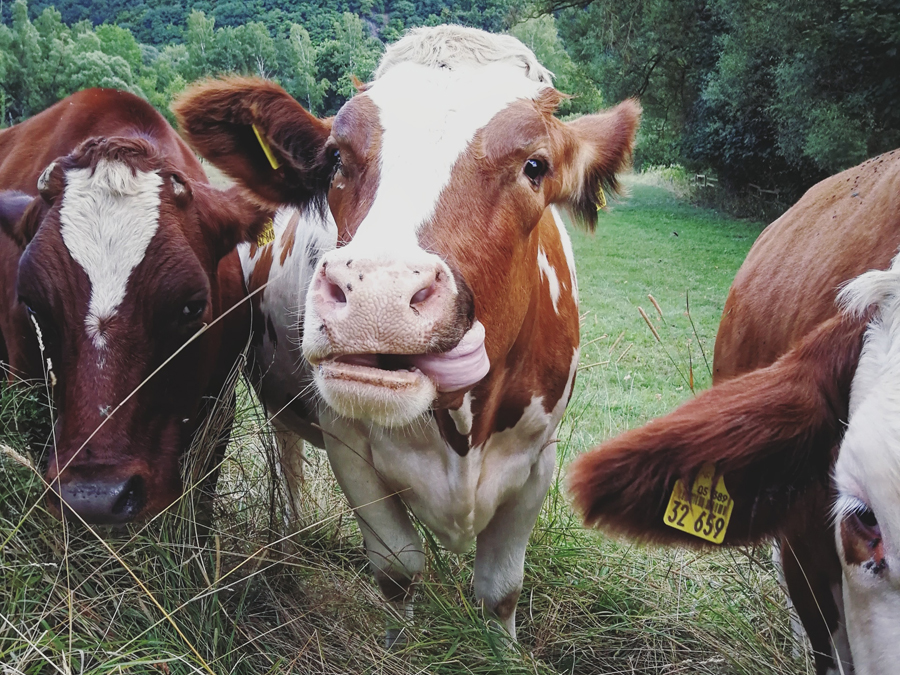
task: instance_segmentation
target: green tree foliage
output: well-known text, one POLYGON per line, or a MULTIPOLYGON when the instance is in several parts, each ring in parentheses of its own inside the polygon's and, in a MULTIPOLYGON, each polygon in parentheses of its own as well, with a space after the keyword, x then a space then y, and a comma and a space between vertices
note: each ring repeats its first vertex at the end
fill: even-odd
MULTIPOLYGON (((169 103, 188 83, 200 78, 233 73, 266 77, 277 81, 315 114, 332 115, 357 90, 354 78, 364 81, 370 77, 383 50, 383 40, 398 38, 408 27, 452 21, 499 31, 507 26, 513 0, 452 0, 448 3, 431 0, 315 0, 284 8, 269 0, 234 1, 202 0, 188 5, 175 0, 151 0, 126 3, 122 0, 52 0, 16 1, 11 5, 0 4, 0 127, 21 121, 74 91, 91 86, 117 87, 142 95, 171 119, 169 103)), ((547 55, 563 59, 558 69, 573 81, 570 91, 579 95, 576 106, 597 94, 590 86, 578 89, 574 65, 565 60, 553 28, 553 45, 547 55)))
POLYGON ((584 8, 570 7, 560 12, 559 27, 561 36, 571 57, 599 88, 608 104, 638 96, 644 109, 637 161, 665 165, 679 160, 681 135, 692 114, 693 103, 703 86, 705 74, 715 62, 714 42, 718 27, 716 18, 704 0, 596 0, 584 8))
POLYGON ((17 0, 12 9, 12 26, 0 26, 0 60, 3 76, 0 80, 0 100, 3 104, 3 123, 8 125, 26 118, 44 109, 66 95, 79 89, 95 86, 114 87, 142 94, 128 59, 139 65, 140 59, 135 52, 133 39, 129 42, 126 35, 114 30, 95 32, 89 23, 78 23, 70 28, 62 23, 60 12, 47 8, 33 23, 28 19, 27 6, 24 0, 17 0))
POLYGON ((543 65, 553 72, 555 88, 573 98, 562 101, 558 111, 560 115, 583 114, 596 112, 602 105, 602 97, 590 78, 585 75, 580 66, 576 65, 565 50, 558 34, 555 19, 548 14, 537 18, 531 18, 517 24, 510 30, 510 34, 516 37, 532 50, 543 65))
POLYGON ((345 101, 357 92, 353 79, 365 81, 370 77, 375 68, 382 49, 381 43, 368 34, 362 20, 354 14, 344 13, 334 26, 335 38, 326 42, 322 47, 320 54, 320 62, 323 76, 331 83, 330 93, 325 96, 325 106, 329 114, 334 114, 345 101))
POLYGON ((559 32, 572 58, 611 101, 638 95, 646 109, 637 159, 654 163, 678 162, 716 170, 734 188, 753 182, 796 194, 824 176, 856 164, 864 158, 900 146, 900 13, 894 0, 680 0, 597 0, 568 8, 552 2, 544 8, 559 10, 559 32))

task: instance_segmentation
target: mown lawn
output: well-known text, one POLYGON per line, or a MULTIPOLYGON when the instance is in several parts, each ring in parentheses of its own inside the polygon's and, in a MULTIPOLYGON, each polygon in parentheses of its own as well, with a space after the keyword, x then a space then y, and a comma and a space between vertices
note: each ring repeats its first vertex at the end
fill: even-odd
MULTIPOLYGON (((269 472, 271 442, 250 396, 242 391, 240 421, 220 482, 213 536, 198 538, 187 507, 140 529, 101 536, 55 522, 43 511, 40 482, 27 465, 26 436, 35 424, 27 415, 40 414, 40 387, 28 393, 4 391, 0 404, 0 438, 26 456, 0 455, 0 673, 434 673, 812 673, 804 645, 795 643, 766 548, 708 553, 641 548, 582 530, 568 508, 561 482, 553 487, 532 539, 519 608, 520 645, 508 648, 471 600, 471 555, 449 555, 428 538, 429 568, 417 600, 408 649, 387 653, 380 646, 386 614, 367 568, 359 534, 321 454, 312 451, 302 530, 289 536, 283 527, 281 498, 269 472)), ((582 366, 573 400, 559 433, 561 477, 570 458, 616 433, 669 410, 696 389, 708 387, 710 378, 701 348, 711 363, 714 335, 729 283, 760 228, 683 204, 661 187, 633 178, 630 199, 602 216, 595 235, 573 231, 584 317, 582 366), (658 344, 637 309, 643 307, 661 336, 658 344), (687 293, 694 326, 684 312, 687 293), (648 298, 656 298, 663 318, 648 298)))

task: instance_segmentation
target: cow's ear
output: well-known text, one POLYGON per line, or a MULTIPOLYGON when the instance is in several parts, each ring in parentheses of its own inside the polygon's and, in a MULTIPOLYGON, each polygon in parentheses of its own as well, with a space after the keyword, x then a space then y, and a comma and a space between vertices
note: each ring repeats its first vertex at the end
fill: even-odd
POLYGON ((735 502, 724 544, 749 544, 775 534, 793 506, 813 487, 828 484, 833 455, 841 439, 847 417, 850 386, 859 358, 867 317, 838 316, 824 323, 776 363, 717 384, 667 415, 612 439, 576 459, 569 468, 568 479, 575 506, 588 525, 647 541, 703 545, 705 541, 664 525, 664 516, 677 479, 689 487, 703 467, 712 464, 735 502))
POLYGON ((637 100, 629 99, 609 110, 593 115, 588 115, 564 124, 562 151, 560 191, 554 200, 567 206, 581 223, 592 230, 596 224, 598 209, 606 204, 605 194, 618 194, 620 189, 616 174, 629 166, 637 130, 640 122, 641 108, 637 100))
POLYGON ((16 243, 20 249, 24 249, 34 236, 46 210, 46 207, 42 200, 18 191, 1 191, 0 196, 0 229, 16 243))
POLYGON ((331 168, 322 151, 330 132, 330 121, 319 120, 308 112, 277 84, 257 78, 231 77, 223 79, 206 81, 188 88, 171 106, 187 140, 198 153, 260 198, 273 205, 290 204, 304 207, 312 201, 324 198, 331 175, 331 168))
POLYGON ((222 191, 205 184, 192 184, 191 189, 191 198, 195 203, 196 211, 205 235, 213 248, 216 259, 220 259, 229 253, 241 242, 256 242, 265 228, 271 221, 275 210, 266 205, 260 205, 258 201, 247 194, 244 188, 237 186, 222 191))

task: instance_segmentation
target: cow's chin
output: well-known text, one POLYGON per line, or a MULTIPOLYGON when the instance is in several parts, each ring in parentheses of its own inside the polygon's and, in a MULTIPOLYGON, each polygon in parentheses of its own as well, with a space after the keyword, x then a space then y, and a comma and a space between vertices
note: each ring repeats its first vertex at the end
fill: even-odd
POLYGON ((429 377, 416 368, 393 370, 340 360, 329 360, 319 364, 315 371, 315 383, 325 402, 341 416, 371 422, 384 427, 400 427, 408 425, 426 413, 437 396, 437 387, 429 377))

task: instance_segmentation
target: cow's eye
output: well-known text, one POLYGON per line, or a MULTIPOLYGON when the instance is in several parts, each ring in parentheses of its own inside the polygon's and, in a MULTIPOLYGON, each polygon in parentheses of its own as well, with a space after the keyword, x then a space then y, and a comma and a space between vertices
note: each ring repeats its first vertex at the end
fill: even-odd
POLYGON ((198 299, 186 302, 181 309, 179 316, 179 321, 183 324, 189 324, 194 322, 201 318, 206 308, 206 299, 198 299))
POLYGON ((525 163, 523 170, 526 177, 530 180, 534 187, 538 187, 548 168, 547 162, 538 158, 530 158, 525 163))
POLYGON ((840 524, 840 531, 844 552, 845 562, 852 566, 860 566, 867 571, 877 574, 883 571, 887 565, 880 526, 873 510, 864 501, 854 498, 844 498, 843 515, 840 524))

